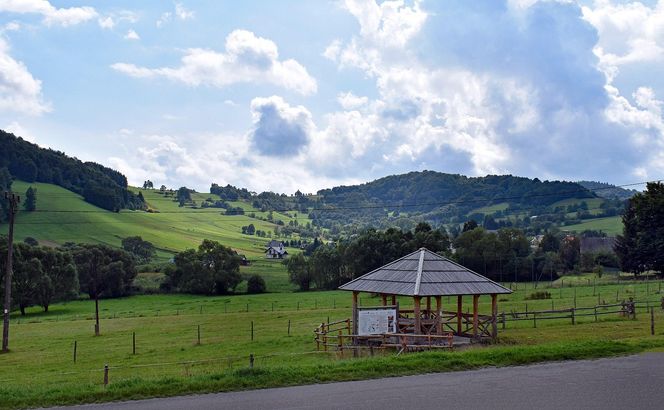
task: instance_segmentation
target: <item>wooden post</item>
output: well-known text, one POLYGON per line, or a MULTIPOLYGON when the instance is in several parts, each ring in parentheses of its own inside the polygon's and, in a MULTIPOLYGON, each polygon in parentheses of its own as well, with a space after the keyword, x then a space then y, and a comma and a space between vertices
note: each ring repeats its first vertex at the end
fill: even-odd
POLYGON ((77 357, 77 342, 75 339, 74 343, 73 358, 73 362, 76 363, 77 357))
POLYGON ((571 311, 571 315, 572 325, 575 325, 575 308, 571 308, 570 311, 571 311))
POLYGON ((473 295, 473 337, 476 338, 478 337, 478 326, 479 322, 478 313, 478 307, 479 295, 473 295))
POLYGON ((200 323, 197 327, 197 344, 199 345, 201 344, 201 340, 200 323))
POLYGON ((254 355, 252 354, 251 353, 249 359, 250 363, 249 364, 251 369, 253 369, 254 365, 254 355))
POLYGON ((654 307, 650 309, 651 316, 651 335, 655 335, 655 330, 654 313, 654 307))
POLYGON ((535 329, 537 326, 536 318, 537 312, 534 312, 533 315, 533 325, 535 329))
POLYGON ((381 294, 382 304, 382 306, 387 306, 387 295, 385 294, 381 294))
POLYGON ((491 294, 491 299, 492 307, 491 311, 492 313, 492 338, 496 340, 497 334, 497 294, 491 294))
POLYGON ((431 298, 432 297, 428 296, 426 298, 426 313, 425 317, 429 319, 431 318, 431 298))
POLYGON ((458 295, 457 298, 457 335, 461 335, 462 331, 462 307, 463 299, 462 295, 458 295))
POLYGON ((442 333, 442 322, 441 318, 442 302, 442 298, 441 296, 437 296, 435 297, 436 303, 436 316, 437 320, 436 325, 436 334, 441 335, 442 333))
POLYGON ((396 306, 397 302, 396 299, 396 295, 392 295, 391 298, 391 302, 393 306, 396 306))
POLYGON ((352 325, 353 333, 355 336, 358 332, 358 298, 359 292, 355 291, 353 291, 352 300, 352 325))
POLYGON ((251 341, 255 340, 254 339, 254 321, 251 321, 251 341))
POLYGON ((419 296, 414 296, 414 316, 415 324, 414 334, 421 334, 421 297, 419 296))
POLYGON ((289 318, 288 323, 288 333, 287 331, 288 336, 290 336, 291 330, 291 321, 289 318))
POLYGON ((132 332, 132 354, 135 355, 136 353, 136 337, 135 332, 132 332))
POLYGON ((108 364, 105 364, 104 367, 104 371, 103 382, 105 387, 108 385, 109 381, 109 368, 108 364))

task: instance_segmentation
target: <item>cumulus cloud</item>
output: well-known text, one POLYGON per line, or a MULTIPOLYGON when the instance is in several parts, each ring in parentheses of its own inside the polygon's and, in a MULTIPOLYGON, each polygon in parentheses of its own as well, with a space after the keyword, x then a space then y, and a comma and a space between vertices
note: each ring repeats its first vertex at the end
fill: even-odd
POLYGON ((235 83, 269 83, 307 95, 317 92, 317 85, 315 79, 310 76, 307 71, 300 63, 291 59, 279 60, 277 45, 273 41, 260 37, 249 31, 243 30, 235 30, 226 37, 225 52, 219 52, 207 49, 196 48, 187 50, 179 67, 146 68, 126 63, 117 63, 110 66, 115 70, 133 77, 142 78, 162 77, 192 86, 207 85, 222 88, 235 83))
MULTIPOLYGON (((309 145, 313 165, 330 163, 341 164, 341 172, 361 172, 368 177, 420 168, 475 174, 510 173, 548 178, 605 178, 610 175, 623 182, 626 175, 636 175, 636 170, 653 169, 655 159, 662 156, 661 103, 649 88, 638 89, 632 97, 633 103, 623 97, 607 78, 596 44, 602 43, 602 32, 589 23, 588 11, 568 2, 511 1, 483 3, 482 8, 462 1, 420 3, 360 1, 347 0, 342 5, 358 20, 360 31, 346 41, 334 40, 322 54, 343 69, 358 69, 375 80, 377 97, 359 102, 352 93, 339 95, 338 100, 344 110, 325 116, 326 124, 309 145), (588 153, 593 153, 593 161, 588 161, 588 153)), ((652 23, 649 28, 656 32, 657 23, 652 23)), ((322 173, 334 172, 317 166, 322 173)))
POLYGON ((255 127, 251 133, 251 141, 257 151, 266 156, 291 157, 298 154, 309 142, 311 134, 315 132, 315 127, 312 121, 310 112, 302 106, 291 106, 278 96, 274 96, 267 98, 254 98, 251 103, 251 109, 255 127))
POLYGON ((94 8, 86 6, 80 7, 58 8, 54 7, 48 0, 0 0, 0 12, 6 12, 23 14, 30 13, 39 14, 43 16, 43 22, 47 25, 59 25, 65 27, 82 23, 98 17, 98 14, 94 8))
POLYGON ((50 104, 44 101, 42 96, 41 81, 33 77, 25 65, 21 62, 13 58, 10 54, 10 47, 8 43, 4 38, 0 37, 0 112, 12 112, 30 115, 39 115, 51 110, 50 104))
POLYGON ((140 40, 140 36, 137 33, 137 32, 132 29, 129 29, 123 38, 127 40, 140 40))
POLYGON ((186 9, 182 3, 176 3, 175 6, 175 15, 181 20, 186 20, 193 19, 195 15, 194 11, 193 11, 186 9))
POLYGON ((597 29, 599 36, 596 52, 604 64, 611 67, 617 67, 622 65, 643 62, 664 62, 664 0, 658 0, 657 4, 649 7, 640 2, 620 3, 613 3, 609 1, 597 1, 591 6, 583 6, 583 18, 589 22, 597 29))
POLYGON ((16 121, 11 122, 2 129, 17 136, 27 141, 35 143, 35 139, 29 131, 21 124, 16 121))
POLYGON ((116 25, 124 22, 129 23, 135 23, 139 21, 139 17, 135 12, 128 10, 122 10, 120 11, 111 13, 98 18, 98 23, 101 28, 106 29, 113 29, 116 25))

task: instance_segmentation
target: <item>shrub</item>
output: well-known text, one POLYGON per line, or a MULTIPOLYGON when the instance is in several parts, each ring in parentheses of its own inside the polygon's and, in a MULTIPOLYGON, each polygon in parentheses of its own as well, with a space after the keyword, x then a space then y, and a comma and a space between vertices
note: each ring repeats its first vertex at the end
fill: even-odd
POLYGON ((251 294, 266 293, 266 285, 264 280, 261 276, 256 274, 251 276, 248 280, 247 285, 247 293, 251 294))
POLYGON ((536 300, 547 299, 551 299, 551 295, 549 292, 545 291, 538 291, 532 293, 524 298, 526 300, 536 300))

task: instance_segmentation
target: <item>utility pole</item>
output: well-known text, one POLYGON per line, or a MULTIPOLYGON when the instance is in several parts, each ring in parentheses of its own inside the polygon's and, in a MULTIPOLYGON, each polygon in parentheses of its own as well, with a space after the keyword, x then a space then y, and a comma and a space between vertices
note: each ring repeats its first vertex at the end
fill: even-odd
POLYGON ((13 239, 15 215, 18 209, 18 204, 20 201, 20 197, 12 193, 5 192, 5 198, 9 204, 9 221, 8 244, 8 251, 5 278, 5 295, 4 300, 3 323, 2 352, 9 352, 9 324, 11 305, 11 290, 13 267, 13 239))

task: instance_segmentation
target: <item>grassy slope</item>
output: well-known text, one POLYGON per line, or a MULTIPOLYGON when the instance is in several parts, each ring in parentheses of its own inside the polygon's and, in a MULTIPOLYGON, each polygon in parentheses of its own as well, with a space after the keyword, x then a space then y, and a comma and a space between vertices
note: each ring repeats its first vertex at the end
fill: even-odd
MULTIPOLYGON (((68 241, 104 243, 119 247, 122 238, 138 234, 155 245, 163 255, 198 246, 203 239, 216 240, 235 249, 253 259, 263 257, 264 243, 269 239, 241 234, 241 226, 253 223, 257 229, 273 232, 276 224, 242 215, 232 216, 222 215, 221 209, 192 209, 188 207, 179 208, 170 198, 165 198, 154 191, 142 191, 149 205, 161 213, 149 213, 124 210, 119 213, 107 212, 83 201, 80 196, 55 185, 36 183, 32 184, 16 181, 12 188, 18 192, 24 192, 30 184, 37 188, 37 212, 30 213, 22 211, 17 217, 16 236, 19 241, 29 236, 41 241, 60 244, 68 241)), ((219 199, 214 194, 193 194, 194 200, 200 203, 205 198, 219 199)), ((288 216, 277 213, 274 217, 288 222, 288 216)), ((307 217, 298 215, 298 220, 307 217)), ((250 205, 244 204, 250 211, 250 205)))
MULTIPOLYGON (((0 407, 53 404, 141 397, 201 391, 215 391, 364 378, 432 371, 456 370, 488 365, 513 365, 545 360, 558 360, 630 353, 664 345, 664 333, 658 325, 656 337, 649 336, 649 316, 640 311, 635 322, 614 315, 602 316, 596 324, 592 317, 579 317, 575 327, 566 319, 538 322, 535 330, 531 321, 510 322, 501 333, 502 342, 500 347, 470 349, 452 353, 435 353, 394 357, 394 352, 387 352, 385 357, 357 361, 332 354, 316 353, 312 337, 312 329, 322 321, 348 318, 351 300, 349 292, 331 292, 289 293, 225 297, 206 297, 183 295, 154 295, 101 301, 102 337, 92 337, 93 302, 85 300, 54 305, 47 315, 32 307, 26 317, 12 319, 12 353, 0 356, 0 407), (99 371, 106 362, 111 366, 111 387, 105 390, 100 385, 103 374, 99 371), (252 372, 246 369, 249 354, 256 354, 256 369, 252 372), (131 332, 136 332, 137 355, 131 353, 131 332), (73 341, 78 341, 78 361, 72 364, 73 341), (198 324, 201 328, 201 345, 196 344, 198 324), (255 339, 251 341, 251 321, 254 325, 255 339), (289 319, 291 323, 291 336, 287 336, 289 319), (193 364, 188 361, 208 361, 193 364)), ((594 294, 592 286, 545 289, 552 293, 552 300, 525 300, 534 290, 531 284, 521 284, 514 294, 500 297, 499 311, 542 309, 572 306, 575 293, 579 306, 592 306, 599 298, 608 302, 627 297, 659 299, 659 282, 645 283, 641 281, 623 284, 601 283, 594 294)), ((361 305, 379 305, 379 298, 362 295, 361 305)), ((480 310, 486 313, 490 310, 490 297, 481 297, 480 310)), ((456 300, 443 298, 444 309, 454 308, 456 300)), ((664 312, 656 310, 656 321, 664 320, 664 312)), ((407 308, 411 303, 403 297, 399 304, 407 308)), ((468 297, 463 306, 472 306, 468 297)))
POLYGON ((561 226, 560 229, 566 231, 579 232, 579 233, 585 230, 601 230, 610 236, 614 236, 622 234, 623 226, 621 216, 613 216, 615 217, 598 218, 584 221, 580 223, 566 226, 561 226))

